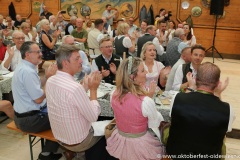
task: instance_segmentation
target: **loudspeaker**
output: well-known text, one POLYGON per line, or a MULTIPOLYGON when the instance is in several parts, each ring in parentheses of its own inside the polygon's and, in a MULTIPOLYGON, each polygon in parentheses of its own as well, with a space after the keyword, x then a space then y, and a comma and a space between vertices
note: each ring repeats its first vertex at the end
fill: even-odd
POLYGON ((224 0, 211 0, 210 9, 210 15, 223 15, 224 5, 224 0))

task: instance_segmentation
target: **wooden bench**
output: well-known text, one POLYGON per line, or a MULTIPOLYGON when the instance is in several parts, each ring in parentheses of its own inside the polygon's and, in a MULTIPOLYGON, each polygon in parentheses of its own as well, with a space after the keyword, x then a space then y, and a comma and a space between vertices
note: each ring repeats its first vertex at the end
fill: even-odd
POLYGON ((44 145, 45 140, 50 140, 56 142, 58 141, 54 138, 51 128, 50 130, 47 130, 42 132, 34 133, 24 132, 17 128, 17 126, 16 126, 14 121, 13 121, 11 122, 7 125, 7 128, 24 134, 28 134, 29 138, 30 153, 31 159, 32 160, 33 160, 33 146, 39 142, 40 140, 41 142, 41 146, 43 149, 44 145), (36 138, 37 137, 41 138, 39 139, 35 142, 36 138))

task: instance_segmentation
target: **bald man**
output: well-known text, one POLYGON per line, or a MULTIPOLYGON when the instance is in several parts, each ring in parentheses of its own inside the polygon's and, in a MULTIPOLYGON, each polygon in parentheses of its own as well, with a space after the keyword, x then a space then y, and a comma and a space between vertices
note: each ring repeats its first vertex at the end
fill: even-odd
POLYGON ((169 91, 172 90, 172 86, 174 81, 174 77, 177 69, 178 67, 179 66, 186 63, 190 63, 191 61, 191 47, 186 47, 184 48, 183 48, 181 52, 181 56, 179 60, 176 62, 172 68, 167 80, 167 85, 166 83, 165 91, 169 91))
POLYGON ((75 41, 79 42, 84 43, 85 49, 88 49, 87 41, 88 33, 83 27, 83 19, 81 18, 77 18, 76 21, 76 27, 71 33, 71 34, 74 38, 75 41))

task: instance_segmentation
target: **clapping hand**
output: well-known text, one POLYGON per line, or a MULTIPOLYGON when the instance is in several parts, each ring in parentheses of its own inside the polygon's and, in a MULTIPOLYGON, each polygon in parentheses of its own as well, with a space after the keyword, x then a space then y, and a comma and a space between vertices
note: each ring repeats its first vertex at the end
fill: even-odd
POLYGON ((157 83, 155 81, 151 81, 149 87, 148 95, 151 99, 154 95, 157 87, 157 83))
POLYGON ((9 45, 7 45, 7 51, 9 55, 9 57, 13 57, 14 55, 14 48, 9 45))
POLYGON ((102 79, 102 77, 99 71, 94 71, 96 72, 93 72, 89 75, 88 80, 88 88, 91 90, 97 90, 98 87, 102 79))
POLYGON ((220 98, 222 92, 225 90, 229 83, 229 78, 227 77, 224 82, 219 81, 219 83, 217 87, 216 87, 214 91, 214 95, 220 98))
POLYGON ((110 73, 110 71, 109 70, 105 70, 103 66, 100 68, 102 68, 101 73, 103 77, 107 77, 110 73))
POLYGON ((188 72, 186 76, 188 83, 188 85, 190 88, 195 90, 196 88, 196 82, 194 78, 193 77, 192 73, 190 72, 188 72))
POLYGON ((171 69, 171 66, 168 66, 166 67, 160 71, 160 76, 165 77, 163 78, 168 77, 166 76, 170 73, 171 69))
POLYGON ((53 38, 57 38, 61 33, 61 30, 57 30, 55 31, 54 31, 53 35, 52 33, 53 38))
POLYGON ((55 75, 57 70, 57 65, 56 64, 52 64, 45 70, 45 74, 46 78, 47 79, 53 75, 55 75))
POLYGON ((117 67, 116 66, 114 63, 111 63, 109 64, 110 70, 113 74, 116 74, 117 67))
POLYGON ((85 75, 81 81, 80 82, 84 88, 86 92, 87 90, 88 92, 89 87, 88 89, 88 83, 89 77, 86 72, 85 75))

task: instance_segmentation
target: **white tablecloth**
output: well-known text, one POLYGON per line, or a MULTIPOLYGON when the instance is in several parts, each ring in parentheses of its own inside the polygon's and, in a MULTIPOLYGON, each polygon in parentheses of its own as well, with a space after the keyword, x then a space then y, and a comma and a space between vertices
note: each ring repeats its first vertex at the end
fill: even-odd
MULTIPOLYGON (((101 85, 99 88, 102 92, 106 93, 104 97, 98 98, 98 102, 100 103, 101 108, 101 112, 100 116, 110 117, 114 117, 113 111, 111 106, 110 103, 110 97, 109 93, 114 89, 116 88, 114 87, 105 87, 101 85)), ((154 101, 156 102, 156 106, 157 110, 161 113, 165 121, 170 121, 170 119, 169 115, 170 109, 169 105, 163 105, 159 99, 163 98, 161 97, 155 97, 154 101)))

